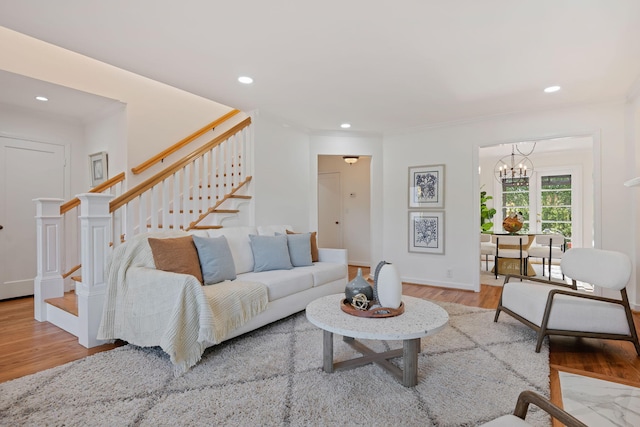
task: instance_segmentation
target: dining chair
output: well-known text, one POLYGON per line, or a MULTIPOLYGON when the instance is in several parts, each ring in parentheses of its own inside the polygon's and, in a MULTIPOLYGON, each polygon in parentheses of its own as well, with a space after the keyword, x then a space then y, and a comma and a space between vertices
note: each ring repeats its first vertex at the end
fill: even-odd
POLYGON ((499 273, 499 260, 504 258, 507 259, 519 259, 519 275, 523 276, 527 272, 528 266, 527 262, 528 256, 528 251, 525 249, 529 242, 529 235, 500 235, 494 234, 492 237, 492 241, 496 246, 494 258, 495 261, 494 266, 495 277, 497 280, 499 273))
POLYGON ((480 232, 481 252, 480 250, 481 256, 484 255, 485 259, 486 270, 488 271, 489 269, 488 267, 489 255, 495 256, 495 251, 496 245, 491 242, 491 234, 481 233, 480 232))
MULTIPOLYGON (((561 234, 540 234, 535 237, 536 246, 533 246, 528 249, 529 258, 542 258, 542 275, 545 276, 545 260, 548 260, 548 268, 549 274, 548 279, 552 280, 551 273, 552 260, 562 260, 565 250, 565 237, 561 234)), ((562 274, 562 278, 564 279, 564 274, 562 274)))

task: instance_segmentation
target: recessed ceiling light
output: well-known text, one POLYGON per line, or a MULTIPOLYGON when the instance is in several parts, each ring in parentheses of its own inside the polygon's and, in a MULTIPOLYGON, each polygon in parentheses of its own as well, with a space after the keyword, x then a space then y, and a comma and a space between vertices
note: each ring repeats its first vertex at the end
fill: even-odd
POLYGON ((245 76, 240 76, 238 79, 239 82, 245 84, 249 84, 253 83, 253 79, 251 77, 245 76))
POLYGON ((35 98, 36 100, 45 102, 49 99, 43 96, 36 96, 35 98))
POLYGON ((544 92, 547 93, 551 93, 559 91, 561 88, 561 87, 556 85, 554 86, 550 86, 544 89, 544 92))
POLYGON ((350 128, 351 126, 352 125, 348 123, 344 123, 340 125, 341 128, 346 129, 350 128))

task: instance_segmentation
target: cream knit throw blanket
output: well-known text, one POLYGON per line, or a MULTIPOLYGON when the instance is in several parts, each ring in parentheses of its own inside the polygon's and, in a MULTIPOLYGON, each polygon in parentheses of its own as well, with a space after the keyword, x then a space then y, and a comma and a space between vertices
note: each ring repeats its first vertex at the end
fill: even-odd
POLYGON ((234 330, 265 309, 268 302, 266 285, 260 283, 232 281, 203 287, 194 276, 156 270, 147 237, 164 238, 187 236, 184 232, 172 231, 138 235, 113 251, 107 267, 107 288, 102 320, 98 333, 98 339, 109 340, 120 339, 142 347, 159 346, 169 355, 177 374, 183 373, 199 361, 206 347, 222 342, 234 330))

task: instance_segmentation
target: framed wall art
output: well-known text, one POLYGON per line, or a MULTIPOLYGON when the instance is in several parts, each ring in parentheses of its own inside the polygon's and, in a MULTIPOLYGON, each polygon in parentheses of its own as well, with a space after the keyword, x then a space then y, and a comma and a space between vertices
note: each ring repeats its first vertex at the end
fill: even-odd
POLYGON ((89 155, 90 168, 91 182, 91 187, 95 187, 97 185, 102 183, 107 180, 108 172, 108 159, 107 152, 100 152, 89 155))
POLYGON ((409 211, 409 252, 427 253, 436 254, 444 254, 444 212, 409 211))
POLYGON ((444 165, 432 165, 428 166, 417 166, 409 167, 409 208, 433 208, 440 209, 444 208, 444 165))

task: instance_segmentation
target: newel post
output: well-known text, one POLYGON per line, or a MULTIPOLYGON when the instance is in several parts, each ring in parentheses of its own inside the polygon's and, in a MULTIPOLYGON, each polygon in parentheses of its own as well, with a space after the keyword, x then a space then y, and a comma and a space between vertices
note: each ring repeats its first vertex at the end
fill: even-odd
POLYGON ((36 204, 36 218, 37 274, 34 280, 34 318, 39 321, 47 321, 45 300, 64 296, 64 279, 62 278, 61 241, 63 234, 63 222, 60 207, 64 200, 49 198, 33 199, 36 204))
POLYGON ((88 348, 94 347, 103 343, 96 338, 101 319, 106 289, 106 268, 111 232, 111 216, 109 212, 109 202, 115 196, 108 194, 90 193, 76 195, 80 201, 81 246, 82 282, 76 285, 79 323, 78 334, 79 343, 88 348))

